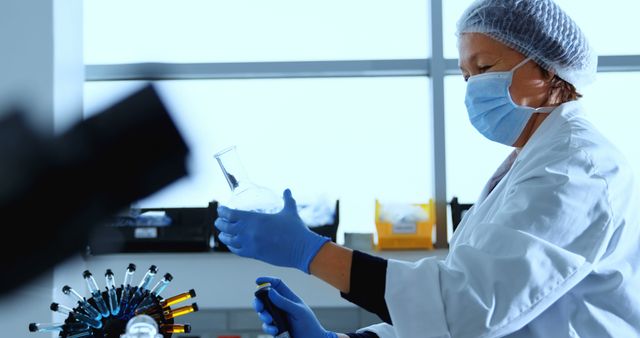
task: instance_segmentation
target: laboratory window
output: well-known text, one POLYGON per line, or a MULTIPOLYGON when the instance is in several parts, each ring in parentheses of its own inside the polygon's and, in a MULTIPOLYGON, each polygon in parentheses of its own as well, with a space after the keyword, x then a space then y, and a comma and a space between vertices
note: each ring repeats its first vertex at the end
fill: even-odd
MULTIPOLYGON (((428 114, 430 103, 430 81, 425 77, 386 77, 380 78, 268 79, 238 80, 201 80, 157 81, 157 85, 178 126, 191 148, 189 163, 190 176, 141 201, 141 207, 165 207, 204 206, 210 200, 228 198, 229 188, 213 156, 215 152, 231 145, 236 145, 248 175, 256 183, 279 192, 288 187, 300 198, 314 198, 319 194, 340 200, 341 207, 339 239, 342 232, 373 232, 375 199, 404 202, 425 202, 432 197, 432 155, 431 122, 428 114)), ((85 108, 87 117, 139 86, 141 82, 102 81, 85 83, 85 108)))
POLYGON ((181 1, 165 0, 86 0, 84 4, 84 39, 86 64, 108 64, 150 62, 200 63, 205 62, 307 61, 326 60, 417 59, 428 58, 428 1, 403 1, 385 0, 381 1, 353 0, 347 1, 333 0, 313 1, 279 0, 266 1, 258 0, 221 1, 199 0, 181 1))

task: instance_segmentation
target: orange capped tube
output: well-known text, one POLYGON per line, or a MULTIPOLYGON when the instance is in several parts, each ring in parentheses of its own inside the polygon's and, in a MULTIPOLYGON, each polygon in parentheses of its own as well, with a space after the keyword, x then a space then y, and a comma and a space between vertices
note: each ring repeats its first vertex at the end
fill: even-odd
POLYGON ((167 320, 184 315, 194 312, 198 311, 199 309, 196 303, 193 303, 192 305, 181 307, 174 310, 167 310, 163 312, 163 317, 167 320))
POLYGON ((190 333, 191 331, 191 326, 188 324, 162 324, 160 328, 162 333, 190 333))
POLYGON ((160 304, 163 308, 166 308, 194 297, 196 297, 196 295, 195 290, 192 289, 187 292, 168 298, 161 301, 160 304))

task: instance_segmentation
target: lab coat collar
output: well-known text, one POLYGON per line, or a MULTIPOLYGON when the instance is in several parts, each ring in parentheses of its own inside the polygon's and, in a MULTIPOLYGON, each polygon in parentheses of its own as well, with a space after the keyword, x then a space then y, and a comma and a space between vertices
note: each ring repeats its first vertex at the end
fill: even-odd
POLYGON ((581 115, 582 107, 578 101, 573 101, 562 104, 551 111, 548 116, 541 124, 522 149, 515 148, 497 169, 493 175, 485 185, 478 198, 477 204, 482 204, 488 196, 515 164, 519 162, 521 158, 525 158, 532 151, 531 149, 536 148, 546 140, 545 136, 554 133, 564 122, 574 116, 581 115))
POLYGON ((535 148, 538 143, 544 143, 545 135, 551 134, 560 127, 566 121, 572 118, 572 117, 582 115, 583 108, 580 102, 576 101, 570 101, 559 106, 552 110, 548 117, 544 120, 525 145, 518 153, 518 157, 526 156, 531 150, 530 149, 535 148))

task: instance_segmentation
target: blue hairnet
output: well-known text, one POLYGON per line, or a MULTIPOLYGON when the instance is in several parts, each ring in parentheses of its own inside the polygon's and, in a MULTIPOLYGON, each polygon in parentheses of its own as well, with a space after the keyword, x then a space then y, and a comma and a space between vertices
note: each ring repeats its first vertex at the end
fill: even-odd
POLYGON ((475 0, 463 14, 457 24, 457 36, 463 33, 483 33, 531 58, 542 67, 557 74, 561 78, 577 87, 581 87, 594 81, 597 68, 597 54, 590 46, 585 36, 575 22, 552 0, 475 0))

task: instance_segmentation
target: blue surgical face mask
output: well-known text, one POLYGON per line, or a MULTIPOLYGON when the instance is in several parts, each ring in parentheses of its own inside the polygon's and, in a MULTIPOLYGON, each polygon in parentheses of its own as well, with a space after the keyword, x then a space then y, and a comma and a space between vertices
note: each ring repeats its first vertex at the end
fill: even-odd
POLYGON ((533 113, 552 110, 552 107, 535 108, 517 105, 513 101, 509 91, 515 71, 531 60, 527 58, 510 70, 505 72, 489 72, 473 76, 468 79, 465 101, 471 123, 480 133, 490 140, 511 146, 517 141, 533 113))

